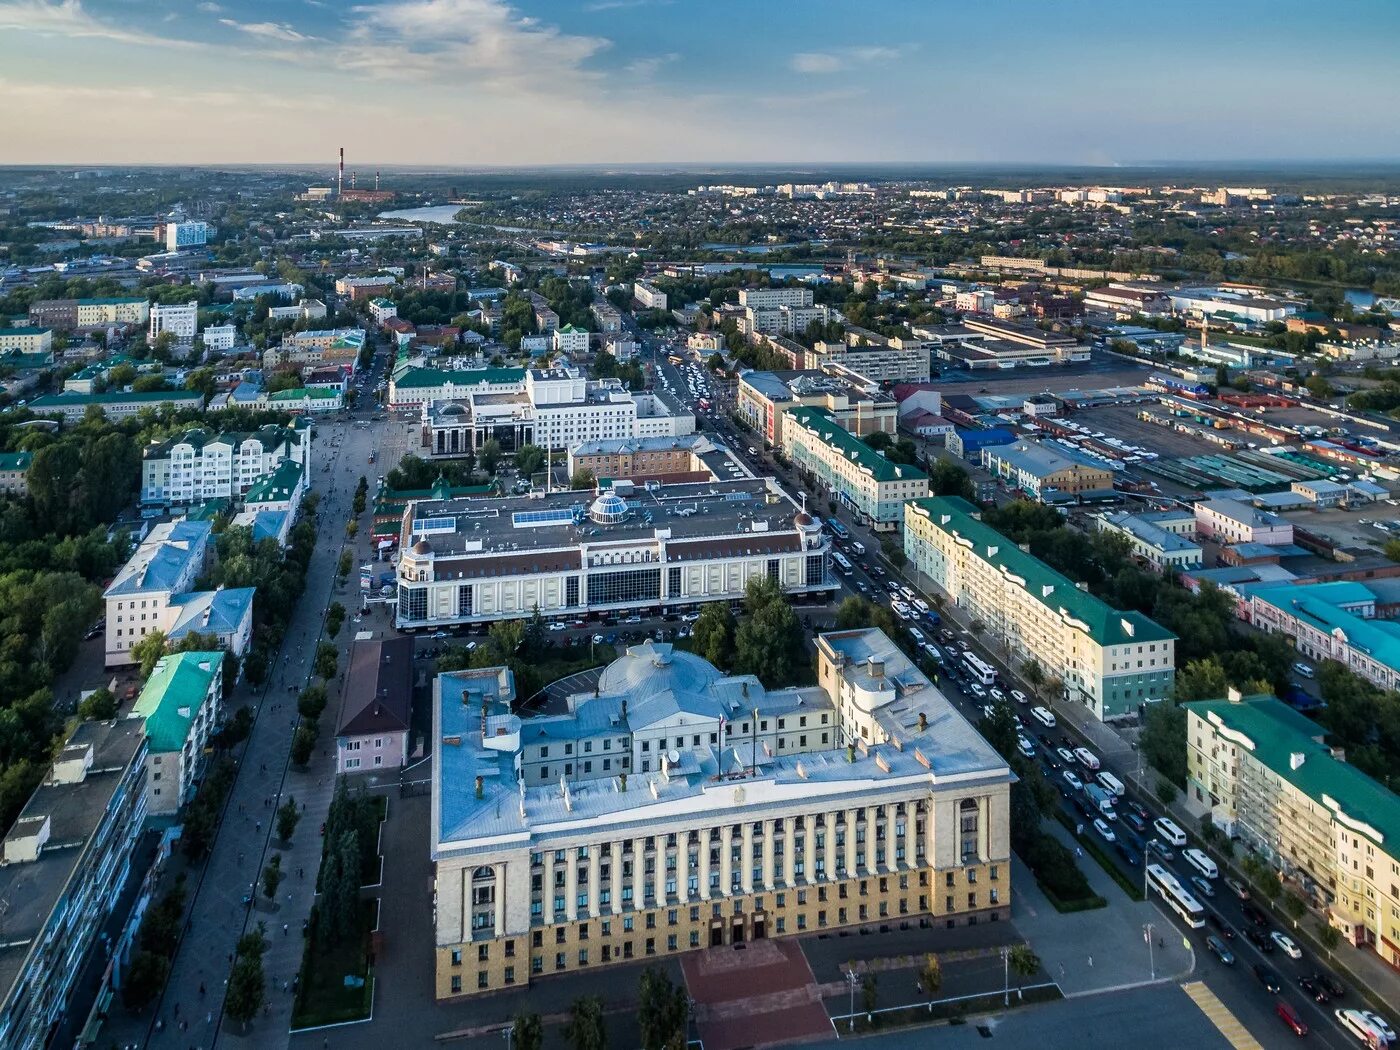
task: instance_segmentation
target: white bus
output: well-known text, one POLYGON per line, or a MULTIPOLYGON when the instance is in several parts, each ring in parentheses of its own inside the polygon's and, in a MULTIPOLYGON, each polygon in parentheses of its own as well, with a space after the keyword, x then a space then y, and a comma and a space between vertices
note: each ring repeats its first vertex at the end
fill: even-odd
POLYGON ((968 652, 963 654, 963 663, 966 670, 973 680, 985 686, 989 686, 995 681, 995 671, 991 666, 972 653, 968 652))
POLYGON ((1204 910, 1197 900, 1183 888, 1175 876, 1161 865, 1153 864, 1147 866, 1146 871, 1148 885, 1159 893, 1169 908, 1174 912, 1191 928, 1201 928, 1205 925, 1204 910))
POLYGON ((1218 877, 1218 869, 1215 863, 1199 849, 1192 848, 1181 851, 1183 858, 1193 867, 1208 879, 1214 879, 1218 877))
POLYGON ((1122 782, 1110 772, 1104 771, 1098 773, 1095 778, 1099 785, 1114 796, 1120 798, 1124 796, 1125 792, 1125 788, 1122 782))
POLYGON ((1168 818, 1163 817, 1157 819, 1154 823, 1154 829, 1159 836, 1170 845, 1179 846, 1184 846, 1187 842, 1186 834, 1181 828, 1168 818))
POLYGON ((1056 719, 1052 712, 1041 706, 1032 707, 1031 713, 1032 717, 1045 726, 1053 729, 1056 725, 1056 719))
POLYGON ((851 563, 843 554, 838 551, 833 551, 832 555, 832 559, 840 573, 846 576, 851 576, 853 569, 851 563))

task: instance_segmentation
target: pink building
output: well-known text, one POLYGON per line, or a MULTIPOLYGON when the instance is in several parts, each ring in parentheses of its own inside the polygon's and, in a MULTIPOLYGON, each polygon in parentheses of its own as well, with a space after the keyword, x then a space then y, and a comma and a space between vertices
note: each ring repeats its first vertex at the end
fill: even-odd
POLYGON ((343 693, 337 732, 337 772, 344 773, 400 768, 408 757, 412 682, 413 639, 406 636, 383 640, 356 641, 352 650, 343 693))
POLYGON ((1223 545, 1254 543, 1273 545, 1291 544, 1293 540, 1293 525, 1278 516, 1233 499, 1223 498, 1201 501, 1194 506, 1197 532, 1201 538, 1214 540, 1223 545))

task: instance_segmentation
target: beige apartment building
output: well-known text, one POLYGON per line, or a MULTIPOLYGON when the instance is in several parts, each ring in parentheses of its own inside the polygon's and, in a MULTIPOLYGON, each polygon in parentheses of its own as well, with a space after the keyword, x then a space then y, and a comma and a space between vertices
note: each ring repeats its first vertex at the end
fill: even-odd
POLYGON ((1009 767, 889 639, 875 629, 821 635, 817 686, 768 691, 752 676, 727 677, 699 657, 646 641, 605 668, 596 690, 569 697, 565 713, 521 718, 511 712, 512 678, 504 667, 445 673, 435 683, 434 732, 442 745, 432 784, 432 856, 435 863, 435 997, 443 999, 529 984, 543 976, 792 934, 869 925, 948 926, 1003 919, 1010 911, 1009 767))

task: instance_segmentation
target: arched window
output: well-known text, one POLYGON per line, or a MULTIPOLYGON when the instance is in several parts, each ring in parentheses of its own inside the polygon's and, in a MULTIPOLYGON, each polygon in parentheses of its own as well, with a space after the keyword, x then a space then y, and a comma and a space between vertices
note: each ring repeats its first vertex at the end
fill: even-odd
POLYGON ((961 861, 965 864, 977 859, 979 855, 979 830, 980 808, 977 799, 964 799, 959 806, 959 836, 961 861))

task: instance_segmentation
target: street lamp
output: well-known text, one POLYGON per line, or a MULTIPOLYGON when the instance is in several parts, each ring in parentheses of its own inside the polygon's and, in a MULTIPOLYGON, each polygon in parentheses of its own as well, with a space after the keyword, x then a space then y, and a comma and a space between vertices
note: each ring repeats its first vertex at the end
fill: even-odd
POLYGON ((854 1032, 854 996, 858 978, 856 973, 853 968, 847 970, 846 977, 850 992, 850 1001, 848 1031, 854 1032))
POLYGON ((1005 945, 1001 949, 1001 953, 1004 966, 1004 1007, 1009 1007, 1009 961, 1010 947, 1005 945))
POLYGON ((511 1050, 511 1046, 514 1024, 510 1023, 501 1031, 506 1045, 506 1050, 511 1050))
POLYGON ((1154 924, 1150 922, 1143 926, 1144 937, 1147 943, 1149 950, 1150 971, 1151 979, 1155 981, 1155 952, 1153 942, 1154 928, 1154 924))

